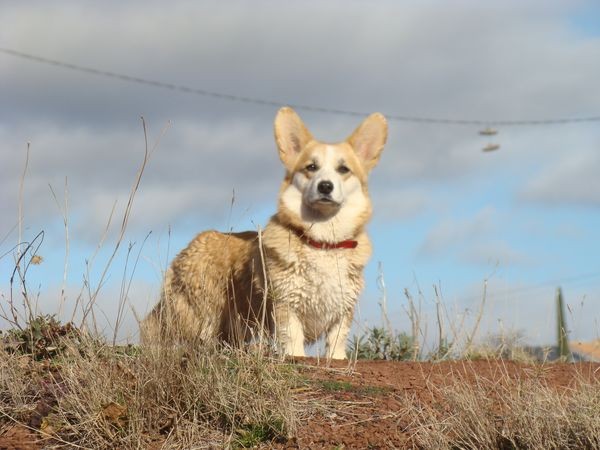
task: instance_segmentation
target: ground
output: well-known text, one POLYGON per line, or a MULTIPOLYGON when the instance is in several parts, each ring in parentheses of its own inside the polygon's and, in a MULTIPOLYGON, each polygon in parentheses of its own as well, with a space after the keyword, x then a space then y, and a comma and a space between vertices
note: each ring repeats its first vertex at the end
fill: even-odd
POLYGON ((479 383, 483 380, 494 382, 516 381, 531 377, 541 378, 546 385, 559 389, 571 386, 583 378, 600 378, 600 364, 582 364, 552 363, 544 366, 497 360, 485 361, 421 362, 359 361, 349 369, 347 363, 336 362, 331 368, 306 369, 319 388, 317 399, 330 406, 321 410, 303 424, 295 438, 284 444, 279 448, 344 449, 412 448, 414 428, 405 408, 408 399, 427 403, 436 401, 431 389, 460 381, 471 384, 479 383))
MULTIPOLYGON (((363 361, 351 363, 340 361, 329 364, 311 358, 295 362, 302 381, 295 390, 301 407, 306 404, 305 412, 300 414, 300 424, 295 434, 286 440, 263 443, 261 447, 287 449, 306 448, 315 449, 414 448, 415 423, 405 407, 410 404, 426 405, 436 401, 436 388, 459 382, 466 386, 478 384, 483 380, 487 383, 511 383, 534 378, 555 389, 567 389, 583 379, 599 381, 600 375, 600 364, 588 363, 557 363, 537 365, 498 360, 485 361, 421 362, 363 361)), ((0 449, 39 449, 44 447, 36 430, 40 427, 40 414, 34 411, 29 424, 9 424, 0 429, 0 449)))

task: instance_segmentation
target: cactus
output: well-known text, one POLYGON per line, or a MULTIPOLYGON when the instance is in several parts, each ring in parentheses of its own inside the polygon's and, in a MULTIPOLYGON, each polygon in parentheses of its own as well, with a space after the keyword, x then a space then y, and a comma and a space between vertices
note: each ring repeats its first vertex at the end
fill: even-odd
POLYGON ((558 287, 556 293, 557 321, 557 346, 560 359, 566 361, 570 360, 570 352, 569 348, 567 332, 566 321, 564 310, 564 303, 563 298, 562 291, 560 287, 558 287))

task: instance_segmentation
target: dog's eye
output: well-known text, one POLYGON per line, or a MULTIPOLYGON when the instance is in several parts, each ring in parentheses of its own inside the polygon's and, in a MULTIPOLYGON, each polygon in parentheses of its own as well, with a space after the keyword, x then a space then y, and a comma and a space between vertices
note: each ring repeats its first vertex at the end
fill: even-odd
POLYGON ((343 165, 340 165, 337 169, 337 171, 341 174, 345 174, 350 172, 350 170, 347 166, 343 165))
POLYGON ((314 163, 310 163, 310 164, 306 166, 306 170, 310 172, 314 172, 318 170, 318 168, 316 164, 314 163))

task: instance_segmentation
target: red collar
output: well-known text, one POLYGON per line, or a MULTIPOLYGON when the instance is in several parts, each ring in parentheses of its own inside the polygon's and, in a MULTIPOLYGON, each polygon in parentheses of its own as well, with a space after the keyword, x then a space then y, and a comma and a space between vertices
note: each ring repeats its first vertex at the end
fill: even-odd
POLYGON ((307 236, 306 236, 305 232, 300 229, 295 228, 294 230, 298 237, 309 245, 315 248, 320 249, 328 250, 333 249, 352 249, 357 247, 358 243, 356 240, 346 240, 335 243, 331 243, 322 241, 316 241, 307 236))

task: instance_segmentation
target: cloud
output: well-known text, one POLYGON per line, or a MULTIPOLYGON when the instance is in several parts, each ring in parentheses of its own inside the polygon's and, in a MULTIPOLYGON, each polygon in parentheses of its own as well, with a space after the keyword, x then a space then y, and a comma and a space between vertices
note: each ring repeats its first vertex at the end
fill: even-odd
POLYGON ((600 142, 593 146, 586 147, 586 150, 572 153, 566 150, 561 158, 539 171, 521 190, 520 196, 523 200, 536 202, 548 205, 578 205, 594 207, 600 206, 600 179, 598 175, 600 171, 600 155, 598 151, 600 142))
MULTIPOLYGON (((245 122, 223 123, 218 127, 181 121, 172 125, 151 155, 135 202, 136 222, 143 225, 143 231, 163 226, 187 215, 215 216, 229 210, 233 189, 237 200, 245 208, 258 206, 266 202, 274 202, 283 173, 271 135, 252 128, 245 122)), ((27 221, 40 224, 60 214, 51 193, 50 184, 57 194, 60 204, 64 202, 64 186, 66 177, 70 210, 80 222, 80 229, 93 229, 95 235, 104 227, 115 202, 124 207, 144 155, 144 136, 140 122, 135 129, 113 129, 100 134, 88 128, 39 127, 29 138, 31 142, 28 171, 24 179, 23 205, 27 221)), ((2 187, 0 212, 3 217, 17 217, 20 177, 25 165, 26 142, 18 143, 6 128, 0 130, 0 138, 9 151, 0 153, 0 165, 7 168, 7 176, 0 181, 2 187)), ((155 131, 149 138, 151 147, 160 133, 155 131)))
POLYGON ((448 218, 435 225, 430 229, 417 251, 417 256, 430 260, 449 258, 460 263, 474 266, 492 268, 497 266, 506 267, 532 264, 533 260, 531 256, 524 252, 516 249, 503 237, 502 226, 508 219, 492 207, 488 206, 476 212, 472 217, 466 216, 459 218, 448 218))
POLYGON ((420 255, 430 257, 439 255, 473 241, 492 232, 497 215, 497 213, 493 208, 489 207, 481 210, 474 215, 476 216, 463 219, 447 219, 434 226, 429 232, 418 251, 420 255))
POLYGON ((531 262, 531 258, 527 255, 519 251, 514 249, 506 242, 500 240, 486 239, 485 242, 476 242, 466 247, 460 255, 459 259, 466 263, 481 266, 488 266, 492 267, 495 265, 510 266, 526 264, 531 262))
POLYGON ((395 192, 385 192, 373 198, 374 210, 374 218, 378 220, 391 221, 401 220, 411 218, 425 211, 428 206, 432 204, 432 200, 429 197, 428 193, 423 190, 413 189, 400 189, 395 192))
MULTIPOLYGON (((361 3, 282 5, 264 2, 259 5, 183 2, 165 9, 157 2, 141 5, 133 1, 83 5, 66 1, 63 9, 41 3, 4 8, 0 40, 22 50, 94 67, 221 92, 294 103, 397 114, 459 118, 520 118, 591 113, 600 100, 600 94, 588 89, 600 75, 600 61, 592 57, 595 40, 584 40, 571 31, 564 17, 567 7, 559 2, 544 3, 543 13, 538 5, 510 2, 493 8, 469 2, 450 5, 385 2, 377 8, 361 3), (569 70, 584 60, 585 70, 569 70)), ((44 66, 3 55, 2 83, 6 86, 0 117, 20 139, 35 135, 49 122, 61 129, 86 128, 90 138, 86 145, 76 139, 62 144, 63 151, 74 156, 118 128, 139 137, 138 116, 143 114, 154 128, 170 120, 206 128, 212 136, 202 136, 204 142, 223 139, 240 153, 248 146, 245 136, 232 132, 227 125, 233 120, 260 135, 265 149, 272 148, 271 124, 275 108, 234 103, 131 84, 44 66)), ((410 181, 455 183, 490 166, 479 157, 483 144, 476 128, 428 126, 392 122, 389 143, 377 176, 383 178, 391 191, 410 181)), ((312 112, 301 112, 317 136, 334 140, 344 138, 359 123, 357 118, 339 118, 312 112)), ((133 167, 132 155, 119 146, 103 146, 106 155, 122 162, 122 167, 133 167)), ((183 166, 165 165, 163 176, 190 177, 194 165, 177 158, 183 166)), ((173 129, 169 134, 191 146, 191 134, 179 137, 180 129, 173 129)), ((223 152, 216 157, 224 164, 231 153, 223 152)), ((240 191, 255 185, 249 176, 240 191)), ((108 172, 121 176, 117 166, 108 172)))

